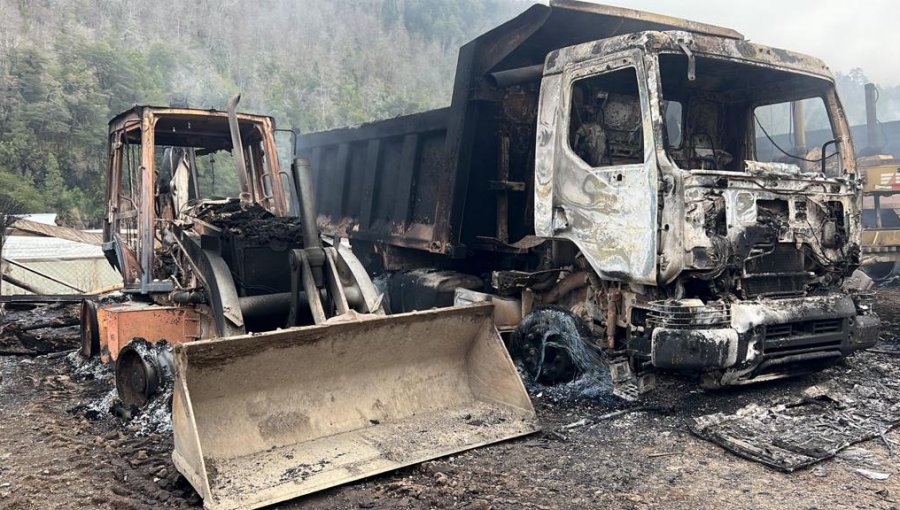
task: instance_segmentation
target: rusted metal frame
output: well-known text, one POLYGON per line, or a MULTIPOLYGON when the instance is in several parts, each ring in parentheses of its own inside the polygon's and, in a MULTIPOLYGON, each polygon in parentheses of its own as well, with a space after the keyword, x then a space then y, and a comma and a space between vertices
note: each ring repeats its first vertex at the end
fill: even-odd
POLYGON ((237 117, 236 108, 240 98, 239 92, 229 100, 227 110, 228 114, 230 134, 232 143, 232 152, 234 159, 236 170, 238 174, 241 190, 241 202, 253 202, 256 200, 249 175, 250 171, 245 160, 242 139, 239 122, 237 117))
POLYGON ((315 281, 309 259, 305 250, 291 250, 291 268, 292 272, 291 279, 292 286, 291 295, 291 308, 288 319, 288 326, 299 326, 300 307, 305 302, 300 298, 304 293, 306 297, 306 302, 312 315, 314 324, 323 324, 327 318, 318 288, 315 281))
POLYGON ((141 197, 135 190, 134 176, 136 172, 140 180, 140 165, 134 168, 137 163, 127 149, 130 145, 127 138, 130 130, 142 134, 142 117, 123 119, 117 128, 112 132, 111 139, 110 167, 108 171, 109 186, 107 191, 108 203, 108 214, 104 229, 103 251, 107 254, 111 251, 115 256, 125 287, 140 288, 142 284, 139 277, 137 281, 131 280, 129 276, 134 272, 139 276, 144 272, 139 262, 140 241, 138 235, 141 212, 141 197), (127 198, 122 192, 123 168, 127 161, 129 171, 129 194, 127 198), (127 212, 121 212, 121 203, 127 201, 132 206, 127 212), (135 219, 123 227, 122 220, 135 219))
POLYGON ((191 229, 199 235, 209 235, 216 236, 220 235, 223 231, 219 228, 207 222, 195 217, 190 217, 191 225, 191 229))
POLYGON ((139 223, 140 241, 141 291, 145 293, 150 292, 151 282, 153 278, 152 271, 154 264, 155 222, 156 218, 155 209, 155 188, 154 184, 155 170, 154 154, 155 150, 155 131, 156 117, 151 113, 147 113, 144 117, 142 123, 142 162, 140 175, 141 187, 140 194, 141 198, 139 223))
MULTIPOLYGON (((134 110, 130 110, 127 114, 121 115, 110 122, 111 127, 123 119, 128 120, 127 117, 131 116, 134 111, 150 114, 163 117, 178 117, 195 118, 199 116, 204 117, 219 117, 227 120, 227 111, 215 110, 203 110, 198 113, 198 109, 190 108, 138 106, 134 110)), ((267 119, 271 122, 273 117, 262 115, 257 115, 237 112, 237 117, 240 122, 262 123, 267 119)))
MULTIPOLYGON (((255 145, 249 148, 254 173, 258 175, 257 186, 259 190, 258 203, 267 210, 277 216, 283 216, 287 215, 289 204, 284 191, 286 172, 281 171, 277 162, 272 166, 273 159, 277 160, 277 153, 267 153, 267 149, 255 145), (272 154, 268 158, 266 154, 272 154)), ((266 142, 261 140, 264 147, 266 142)))
POLYGON ((325 275, 329 292, 337 314, 340 315, 347 313, 350 309, 337 267, 337 261, 336 250, 333 248, 325 248, 326 262, 325 275))
POLYGON ((92 294, 14 294, 12 295, 4 295, 0 296, 0 303, 51 303, 62 302, 75 303, 87 300, 96 300, 99 296, 92 294))
POLYGON ((384 234, 370 231, 351 232, 351 239, 375 243, 383 243, 403 248, 408 248, 426 251, 433 251, 431 247, 431 238, 427 239, 412 236, 408 234, 384 234))
POLYGON ((606 293, 607 297, 606 337, 604 347, 608 349, 615 349, 616 332, 618 319, 618 306, 621 299, 621 291, 616 287, 610 287, 606 293))
POLYGON ((187 256, 187 260, 207 291, 213 312, 213 319, 219 336, 230 336, 245 333, 245 326, 240 307, 240 302, 230 269, 221 256, 208 249, 204 249, 200 244, 200 239, 195 238, 176 228, 175 233, 175 241, 187 256))
POLYGON ((106 177, 108 186, 106 194, 107 208, 107 219, 104 223, 103 228, 103 242, 107 243, 113 240, 112 233, 116 230, 117 221, 113 215, 118 209, 118 194, 120 187, 120 177, 121 169, 119 164, 121 160, 121 151, 118 145, 121 132, 117 130, 110 132, 107 142, 108 157, 106 177))
POLYGON ((285 193, 285 189, 283 180, 288 175, 287 170, 281 169, 278 156, 277 146, 274 138, 275 126, 271 119, 266 118, 263 122, 264 130, 263 145, 266 156, 265 162, 268 166, 269 172, 272 176, 272 183, 274 202, 274 211, 277 216, 284 216, 288 215, 290 204, 289 196, 285 193))
POLYGON ((253 143, 249 143, 243 147, 241 152, 244 154, 244 160, 247 164, 247 174, 254 203, 271 212, 273 208, 272 196, 266 193, 265 180, 267 176, 265 170, 261 165, 261 158, 257 147, 253 143))
POLYGON ((414 198, 412 195, 415 175, 416 163, 419 141, 419 133, 410 133, 404 136, 401 154, 400 165, 398 171, 398 178, 396 190, 394 196, 398 198, 395 200, 393 217, 395 222, 405 226, 410 220, 410 214, 412 202, 414 198))
POLYGON ((380 139, 371 139, 368 144, 364 169, 362 201, 359 221, 361 229, 368 229, 372 223, 372 215, 374 214, 375 196, 376 185, 378 181, 379 173, 379 162, 381 155, 381 148, 382 144, 380 139))

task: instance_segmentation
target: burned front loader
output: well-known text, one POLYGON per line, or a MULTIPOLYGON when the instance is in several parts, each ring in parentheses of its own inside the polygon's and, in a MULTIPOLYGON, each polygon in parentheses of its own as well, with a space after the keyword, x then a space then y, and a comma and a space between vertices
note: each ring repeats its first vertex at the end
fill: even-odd
POLYGON ((254 508, 435 457, 532 432, 537 428, 528 396, 492 322, 490 306, 390 316, 383 312, 382 297, 345 241, 322 238, 316 226, 309 162, 297 158, 288 173, 279 169, 272 118, 236 113, 237 97, 227 111, 140 106, 119 115, 110 122, 107 218, 103 248, 111 264, 123 274, 125 298, 106 300, 101 306, 85 305, 82 351, 115 364, 117 389, 122 402, 137 408, 173 385, 174 463, 201 495, 207 508, 254 508))
POLYGON ((225 112, 172 108, 137 107, 116 117, 110 124, 109 214, 104 229, 104 251, 111 264, 123 274, 125 294, 132 299, 99 308, 94 338, 85 338, 84 352, 97 351, 104 360, 118 361, 134 338, 141 338, 152 344, 164 339, 170 346, 203 338, 222 337, 316 323, 352 310, 362 314, 382 313, 376 289, 351 253, 339 245, 324 245, 313 220, 291 215, 303 205, 297 197, 310 196, 309 190, 297 189, 309 180, 302 175, 310 170, 302 160, 292 167, 293 176, 278 168, 272 118, 235 113, 236 97, 225 112))

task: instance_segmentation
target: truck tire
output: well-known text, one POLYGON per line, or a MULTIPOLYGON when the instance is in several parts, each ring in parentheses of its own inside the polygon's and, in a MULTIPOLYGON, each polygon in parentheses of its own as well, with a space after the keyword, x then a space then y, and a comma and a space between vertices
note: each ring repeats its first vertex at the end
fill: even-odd
POLYGON ((860 269, 874 281, 879 283, 887 281, 898 274, 898 265, 893 262, 882 262, 864 266, 860 269))
POLYGON ((573 355, 582 352, 587 348, 587 341, 590 337, 589 329, 583 320, 561 307, 548 306, 535 309, 522 320, 510 338, 510 349, 512 357, 520 362, 527 375, 532 381, 544 384, 557 384, 571 381, 578 375, 580 368, 573 355))

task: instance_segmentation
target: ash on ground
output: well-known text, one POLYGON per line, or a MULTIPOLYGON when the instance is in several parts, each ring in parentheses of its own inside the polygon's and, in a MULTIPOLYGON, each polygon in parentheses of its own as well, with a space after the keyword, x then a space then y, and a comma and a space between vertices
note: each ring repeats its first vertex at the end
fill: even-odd
POLYGON ((75 348, 80 344, 79 305, 68 303, 42 304, 14 303, 6 303, 0 311, 0 355, 38 355, 64 351, 75 348))
POLYGON ((110 364, 105 364, 97 357, 86 359, 76 350, 65 357, 76 379, 101 381, 109 385, 109 389, 102 395, 76 405, 69 409, 70 413, 83 415, 89 419, 107 421, 122 427, 135 437, 146 437, 152 434, 166 435, 172 432, 171 414, 172 384, 167 384, 162 392, 156 394, 143 409, 129 408, 122 403, 114 386, 114 370, 110 364))

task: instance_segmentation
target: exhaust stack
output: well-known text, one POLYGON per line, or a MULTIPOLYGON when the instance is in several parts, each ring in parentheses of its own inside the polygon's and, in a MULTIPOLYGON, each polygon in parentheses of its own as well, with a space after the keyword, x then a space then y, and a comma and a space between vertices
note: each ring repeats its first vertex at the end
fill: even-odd
POLYGON ((242 202, 251 202, 252 196, 246 163, 244 158, 243 147, 237 115, 236 109, 241 97, 241 94, 236 94, 229 100, 227 108, 229 126, 233 148, 233 155, 237 173, 239 178, 241 189, 240 197, 242 202))
POLYGON ((878 130, 877 105, 878 95, 878 90, 874 83, 866 83, 865 88, 866 120, 867 126, 867 153, 876 154, 881 152, 879 141, 878 130))

